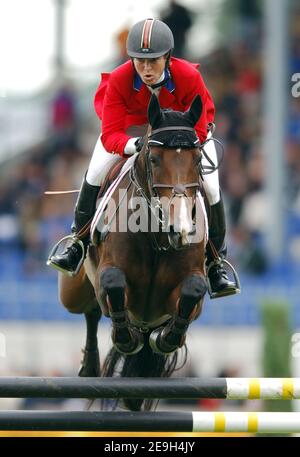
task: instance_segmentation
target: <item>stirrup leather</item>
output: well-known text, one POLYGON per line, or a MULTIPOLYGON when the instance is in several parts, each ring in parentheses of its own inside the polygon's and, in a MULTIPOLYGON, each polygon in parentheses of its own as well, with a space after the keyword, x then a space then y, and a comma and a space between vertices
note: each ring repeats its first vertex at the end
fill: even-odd
POLYGON ((54 268, 71 277, 73 277, 77 275, 85 259, 85 248, 84 244, 81 239, 80 239, 74 234, 70 235, 68 235, 64 237, 55 244, 49 255, 46 263, 48 266, 52 266, 54 268), (80 246, 82 251, 82 255, 79 261, 77 268, 73 271, 69 271, 62 268, 53 263, 52 262, 52 257, 55 256, 61 244, 69 240, 73 241, 72 242, 72 243, 76 243, 80 246))
POLYGON ((240 292, 241 291, 240 282, 238 275, 236 271, 229 261, 220 257, 217 257, 211 262, 207 268, 206 274, 207 276, 208 293, 209 293, 211 299, 227 296, 235 294, 240 292), (209 272, 211 268, 217 265, 218 265, 223 268, 225 263, 229 271, 231 271, 232 275, 234 279, 233 284, 234 282, 234 286, 229 288, 224 288, 224 289, 217 292, 213 292, 212 289, 209 276, 209 272))

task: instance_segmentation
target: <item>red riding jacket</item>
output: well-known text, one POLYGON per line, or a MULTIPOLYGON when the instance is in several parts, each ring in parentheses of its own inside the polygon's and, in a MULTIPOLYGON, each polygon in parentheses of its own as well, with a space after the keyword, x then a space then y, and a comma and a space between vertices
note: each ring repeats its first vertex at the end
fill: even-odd
MULTIPOLYGON (((126 129, 131 126, 143 125, 148 123, 147 110, 150 99, 151 93, 135 71, 132 62, 129 60, 118 67, 111 73, 103 73, 101 82, 97 90, 94 102, 96 112, 102 123, 102 142, 105 150, 123 155, 126 144, 131 137, 126 134, 126 129)), ((171 79, 160 89, 159 100, 161 108, 170 108, 184 113, 190 106, 195 96, 199 94, 202 98, 203 108, 202 114, 195 127, 198 136, 201 142, 205 141, 207 134, 207 124, 214 121, 215 108, 212 98, 198 70, 199 65, 181 59, 171 58, 170 68, 171 79)))

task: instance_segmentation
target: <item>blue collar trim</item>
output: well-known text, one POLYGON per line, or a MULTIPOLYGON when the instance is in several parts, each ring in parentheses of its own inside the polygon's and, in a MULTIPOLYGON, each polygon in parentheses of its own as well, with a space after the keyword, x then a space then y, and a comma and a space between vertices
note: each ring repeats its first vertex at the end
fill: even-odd
MULTIPOLYGON (((170 77, 164 85, 165 88, 171 93, 175 90, 175 86, 174 82, 171 77, 169 70, 165 70, 164 78, 166 78, 169 73, 169 77, 170 77)), ((139 75, 136 73, 135 72, 134 78, 134 82, 133 86, 136 91, 140 91, 140 90, 142 86, 143 82, 139 75)))
POLYGON ((137 73, 135 73, 134 78, 134 85, 133 85, 135 90, 139 91, 140 90, 143 83, 140 77, 137 73))

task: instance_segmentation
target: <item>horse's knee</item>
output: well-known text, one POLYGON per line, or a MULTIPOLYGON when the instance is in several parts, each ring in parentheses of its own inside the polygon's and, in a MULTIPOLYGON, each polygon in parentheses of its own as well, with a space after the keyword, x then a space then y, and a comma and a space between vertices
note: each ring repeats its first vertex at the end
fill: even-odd
POLYGON ((182 285, 181 292, 181 298, 186 300, 189 301, 196 303, 202 298, 203 298, 207 290, 207 284, 205 278, 201 276, 197 275, 192 275, 185 279, 182 285))
POLYGON ((207 284, 205 278, 201 276, 197 275, 192 275, 185 279, 182 285, 180 297, 178 313, 180 317, 186 318, 193 319, 197 317, 201 311, 202 300, 207 290, 207 284), (195 306, 199 304, 199 307, 195 306))
POLYGON ((124 272, 120 269, 116 267, 109 267, 102 272, 100 276, 100 283, 101 287, 107 294, 112 305, 118 303, 123 305, 124 301, 126 281, 124 272))

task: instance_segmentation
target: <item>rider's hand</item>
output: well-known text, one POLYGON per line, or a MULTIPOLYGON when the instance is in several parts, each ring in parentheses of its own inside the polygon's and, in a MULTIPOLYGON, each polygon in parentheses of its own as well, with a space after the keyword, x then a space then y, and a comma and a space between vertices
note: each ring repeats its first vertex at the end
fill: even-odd
POLYGON ((134 137, 129 139, 124 149, 124 154, 129 156, 141 151, 142 148, 144 143, 144 138, 142 137, 134 137))

